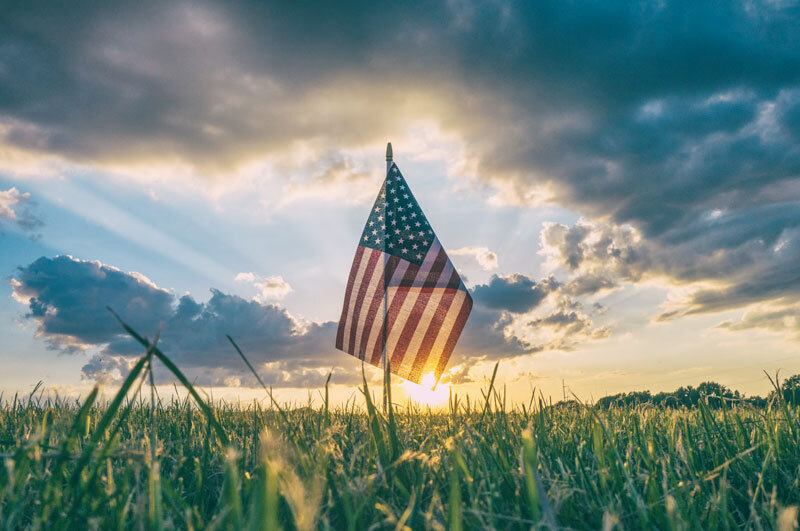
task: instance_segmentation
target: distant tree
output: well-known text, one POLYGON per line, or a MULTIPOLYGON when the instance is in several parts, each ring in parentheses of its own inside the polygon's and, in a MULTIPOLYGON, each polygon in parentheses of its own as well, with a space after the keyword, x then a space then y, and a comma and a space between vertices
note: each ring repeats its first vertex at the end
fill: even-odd
POLYGON ((613 406, 619 407, 640 405, 644 404, 648 404, 652 402, 652 396, 649 391, 636 391, 638 392, 622 393, 601 398, 597 401, 596 405, 601 408, 606 409, 613 406))
MULTIPOLYGON (((800 374, 796 374, 782 381, 780 386, 784 400, 788 403, 795 406, 800 405, 800 374)), ((774 390, 768 395, 768 400, 774 400, 777 398, 777 394, 774 390)))

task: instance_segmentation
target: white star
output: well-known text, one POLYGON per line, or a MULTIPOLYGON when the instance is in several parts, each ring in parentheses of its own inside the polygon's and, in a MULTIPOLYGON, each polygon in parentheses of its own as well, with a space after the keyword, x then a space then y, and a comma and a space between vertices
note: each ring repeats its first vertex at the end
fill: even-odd
POLYGON ((408 251, 408 249, 404 248, 402 250, 403 253, 407 253, 408 251))
POLYGON ((418 246, 419 245, 415 244, 411 247, 416 250, 418 247, 418 246))
POLYGON ((409 195, 407 194, 403 194, 403 197, 406 199, 410 198, 409 197, 409 195))
POLYGON ((408 237, 408 238, 413 240, 414 239, 414 235, 413 234, 409 234, 408 237))
POLYGON ((425 232, 424 234, 424 231, 421 231, 417 234, 419 234, 419 236, 424 236, 425 232))
POLYGON ((389 189, 388 193, 393 193, 396 191, 393 189, 389 189))
POLYGON ((380 211, 380 207, 376 207, 374 210, 375 212, 379 212, 380 211))
POLYGON ((367 241, 368 240, 368 236, 366 234, 363 239, 365 240, 363 241, 367 241))
POLYGON ((427 245, 428 243, 425 239, 423 242, 423 245, 427 245))
POLYGON ((397 223, 395 219, 392 219, 391 222, 392 225, 396 225, 396 223, 397 223))
POLYGON ((409 202, 407 206, 410 208, 413 208, 414 207, 414 203, 413 202, 409 202))
POLYGON ((399 229, 395 229, 395 234, 400 234, 401 231, 399 229))
POLYGON ((404 190, 405 188, 405 186, 401 185, 400 184, 399 189, 404 190))
POLYGON ((398 243, 401 244, 405 243, 404 242, 404 240, 405 239, 402 238, 398 239, 398 243))
POLYGON ((396 209, 401 212, 405 209, 401 206, 400 206, 396 209))
POLYGON ((416 228, 417 227, 421 226, 421 224, 418 220, 415 224, 416 228))
POLYGON ((370 226, 373 226, 374 224, 373 220, 372 222, 371 220, 369 223, 370 226))
POLYGON ((378 238, 376 238, 375 241, 376 244, 379 244, 380 243, 380 239, 378 238))
POLYGON ((416 217, 416 213, 414 211, 411 215, 412 218, 416 217))
POLYGON ((428 230, 428 234, 432 234, 432 230, 428 230))
POLYGON ((394 246, 394 244, 390 242, 388 245, 389 248, 393 248, 394 246))
POLYGON ((391 211, 387 211, 387 216, 389 216, 393 215, 393 212, 391 211))
POLYGON ((377 233, 377 230, 373 230, 372 233, 374 235, 378 234, 377 233))
POLYGON ((395 197, 394 199, 393 197, 393 201, 396 202, 394 203, 399 202, 399 198, 395 197))
POLYGON ((392 171, 395 173, 399 172, 398 171, 398 168, 397 167, 393 167, 392 171))
POLYGON ((386 227, 385 224, 382 224, 381 226, 381 230, 385 231, 386 227))
POLYGON ((422 258, 422 255, 418 253, 416 256, 416 257, 418 260, 422 258))
POLYGON ((407 219, 407 217, 405 216, 401 216, 401 220, 404 221, 408 220, 407 219))
POLYGON ((377 219, 378 221, 382 221, 383 220, 383 216, 379 216, 377 219))
POLYGON ((410 226, 408 225, 406 225, 405 228, 405 230, 410 230, 410 226))

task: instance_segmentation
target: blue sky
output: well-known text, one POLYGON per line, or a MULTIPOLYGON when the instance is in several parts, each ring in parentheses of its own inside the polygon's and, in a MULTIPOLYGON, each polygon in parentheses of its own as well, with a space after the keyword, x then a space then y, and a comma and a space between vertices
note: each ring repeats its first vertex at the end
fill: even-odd
POLYGON ((385 141, 392 140, 396 159, 432 225, 475 296, 476 307, 455 352, 448 377, 456 389, 474 393, 498 359, 513 396, 524 397, 532 386, 558 397, 563 379, 582 398, 635 389, 666 389, 713 379, 753 394, 768 389, 760 370, 800 373, 796 352, 800 330, 800 39, 796 2, 665 2, 658 5, 458 2, 424 7, 413 2, 382 11, 371 5, 309 8, 235 2, 225 6, 179 2, 172 4, 75 5, 67 18, 43 5, 5 12, 0 23, 0 271, 4 279, 0 302, 2 390, 30 389, 39 379, 65 392, 81 392, 98 379, 112 385, 136 354, 103 309, 111 301, 150 334, 161 328, 164 345, 198 382, 228 396, 247 396, 253 383, 220 340, 230 332, 248 347, 260 370, 286 397, 303 398, 333 367, 338 394, 348 396, 359 370, 354 361, 333 349, 332 322, 338 320, 346 279, 359 234, 381 182, 385 141))

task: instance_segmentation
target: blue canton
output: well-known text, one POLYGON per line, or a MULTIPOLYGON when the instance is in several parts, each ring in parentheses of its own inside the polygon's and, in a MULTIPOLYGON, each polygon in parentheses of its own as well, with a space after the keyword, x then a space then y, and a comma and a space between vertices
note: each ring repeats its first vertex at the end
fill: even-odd
POLYGON ((434 234, 427 219, 419 206, 397 166, 393 163, 388 173, 370 214, 360 240, 360 245, 385 252, 416 264, 421 265, 428 250, 433 242, 434 234))

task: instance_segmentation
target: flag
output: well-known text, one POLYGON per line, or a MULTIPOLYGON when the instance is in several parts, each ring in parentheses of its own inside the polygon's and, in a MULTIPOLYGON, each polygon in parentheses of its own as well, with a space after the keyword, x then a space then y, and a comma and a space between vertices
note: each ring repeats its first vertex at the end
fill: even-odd
POLYGON ((336 348, 374 365, 381 366, 384 343, 391 372, 416 383, 431 372, 437 382, 446 366, 472 307, 472 299, 396 164, 392 163, 368 219, 358 245, 349 276, 336 338, 336 348))

